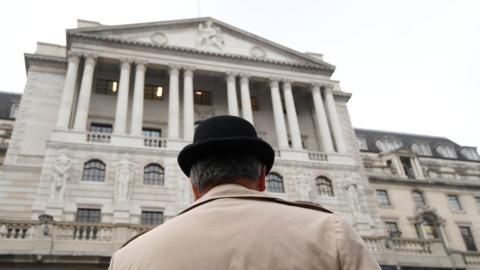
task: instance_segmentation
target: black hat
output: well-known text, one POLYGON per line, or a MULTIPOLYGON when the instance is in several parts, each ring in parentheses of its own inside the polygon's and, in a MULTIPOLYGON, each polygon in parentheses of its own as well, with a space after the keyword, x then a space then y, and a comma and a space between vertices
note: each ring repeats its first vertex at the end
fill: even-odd
POLYGON ((180 167, 187 176, 190 176, 190 170, 193 163, 199 159, 220 154, 234 153, 251 154, 257 157, 266 167, 267 174, 273 165, 274 159, 274 152, 271 146, 266 142, 259 138, 253 125, 249 122, 239 117, 238 116, 216 116, 205 120, 196 128, 194 136, 193 143, 185 146, 179 154, 177 160, 180 167))

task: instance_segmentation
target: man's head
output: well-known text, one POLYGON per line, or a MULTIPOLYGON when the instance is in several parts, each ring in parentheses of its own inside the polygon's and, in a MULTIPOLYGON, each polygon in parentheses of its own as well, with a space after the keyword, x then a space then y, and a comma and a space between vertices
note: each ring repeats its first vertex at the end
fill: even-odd
POLYGON ((274 158, 274 153, 272 147, 267 143, 258 137, 255 128, 247 121, 241 118, 232 116, 216 116, 208 119, 202 122, 197 128, 195 132, 193 143, 185 147, 180 153, 178 157, 178 162, 183 172, 191 179, 196 199, 200 197, 211 188, 217 185, 227 183, 235 183, 240 184, 252 189, 263 191, 265 188, 265 176, 270 170, 273 164, 274 158))

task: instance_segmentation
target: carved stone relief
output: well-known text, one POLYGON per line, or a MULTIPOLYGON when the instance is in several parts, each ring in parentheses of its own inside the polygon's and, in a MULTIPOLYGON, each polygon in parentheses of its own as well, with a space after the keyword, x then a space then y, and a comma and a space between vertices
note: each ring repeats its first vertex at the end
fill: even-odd
POLYGON ((58 156, 55 160, 54 167, 53 178, 50 195, 50 199, 58 199, 63 200, 66 186, 69 176, 68 172, 72 166, 72 160, 68 157, 66 149, 59 150, 58 156))
POLYGON ((152 42, 158 45, 164 45, 168 43, 168 39, 165 34, 164 34, 161 32, 155 32, 157 33, 153 33, 150 39, 151 39, 152 42))
POLYGON ((129 161, 129 154, 123 154, 118 164, 117 169, 116 175, 115 200, 118 201, 127 201, 130 199, 131 187, 133 181, 134 175, 134 168, 132 162, 129 161))
POLYGON ((255 46, 250 49, 250 53, 253 57, 260 58, 265 58, 266 54, 266 51, 262 48, 258 46, 255 46))
POLYGON ((215 48, 219 50, 223 50, 225 43, 222 32, 220 27, 214 26, 212 21, 208 21, 205 23, 201 23, 198 27, 196 44, 197 48, 202 49, 215 48))

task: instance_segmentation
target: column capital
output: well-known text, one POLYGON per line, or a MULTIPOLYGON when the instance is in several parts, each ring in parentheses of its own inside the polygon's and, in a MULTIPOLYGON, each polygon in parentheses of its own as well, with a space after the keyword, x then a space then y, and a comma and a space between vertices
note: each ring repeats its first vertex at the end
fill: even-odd
POLYGON ((334 84, 329 83, 325 83, 321 85, 325 88, 324 89, 325 93, 332 93, 334 88, 334 84))
POLYGON ((96 60, 98 56, 98 54, 94 53, 82 53, 82 56, 84 56, 86 60, 91 59, 96 60))
POLYGON ((180 65, 176 64, 169 64, 168 67, 168 71, 170 75, 178 76, 179 70, 181 68, 180 65))
POLYGON ((240 83, 243 84, 248 84, 249 80, 249 77, 251 77, 245 74, 241 74, 239 75, 240 77, 240 83))
POLYGON ((245 79, 243 78, 248 79, 252 76, 251 75, 250 73, 239 73, 241 74, 237 74, 242 78, 240 79, 245 79))
POLYGON ((196 69, 196 67, 191 65, 187 65, 180 67, 186 72, 194 72, 196 69))
POLYGON ((145 72, 147 67, 148 62, 146 61, 141 61, 139 62, 135 62, 136 64, 136 71, 140 71, 145 72))
POLYGON ((282 79, 282 81, 284 88, 291 88, 291 83, 292 85, 293 80, 289 79, 282 79))
POLYGON ((238 72, 232 71, 230 70, 225 72, 225 76, 228 78, 229 77, 234 77, 238 76, 238 72))
POLYGON ((275 77, 271 77, 269 78, 270 82, 270 86, 271 88, 274 87, 278 88, 279 87, 279 83, 280 79, 275 77))
POLYGON ((140 65, 146 65, 144 66, 148 65, 149 61, 145 59, 134 59, 133 61, 137 66, 140 65))
POLYGON ((81 56, 81 53, 77 51, 69 51, 67 55, 68 55, 68 60, 74 62, 78 64, 81 56))
POLYGON ((322 83, 317 81, 314 81, 310 82, 310 88, 312 89, 316 88, 320 88, 322 84, 320 84, 322 83))
POLYGON ((131 63, 134 62, 130 59, 122 59, 119 61, 121 61, 120 65, 121 69, 130 69, 131 67, 131 63))
POLYGON ((97 56, 92 54, 89 54, 85 55, 85 65, 95 65, 97 57, 95 57, 97 56))

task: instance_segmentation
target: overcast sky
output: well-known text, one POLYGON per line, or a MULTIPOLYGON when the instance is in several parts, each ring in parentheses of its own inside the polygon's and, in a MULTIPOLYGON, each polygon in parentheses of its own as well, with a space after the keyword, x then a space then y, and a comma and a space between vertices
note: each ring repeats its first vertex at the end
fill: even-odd
POLYGON ((354 93, 349 103, 350 116, 355 127, 448 137, 459 144, 480 147, 480 7, 480 1, 410 0, 395 1, 381 0, 343 1, 297 0, 293 1, 271 0, 240 0, 145 1, 141 0, 129 1, 86 1, 31 1, 18 0, 3 2, 0 23, 2 38, 0 54, 0 91, 23 92, 25 80, 24 52, 34 53, 37 41, 65 44, 65 28, 75 28, 77 18, 97 21, 109 25, 209 16, 213 17, 296 50, 323 53, 325 60, 337 67, 333 78, 341 81, 342 90, 354 93))

